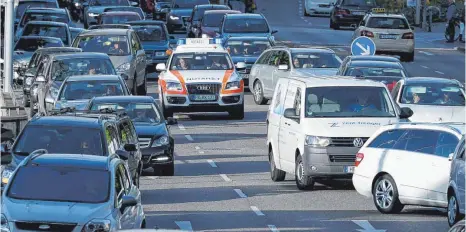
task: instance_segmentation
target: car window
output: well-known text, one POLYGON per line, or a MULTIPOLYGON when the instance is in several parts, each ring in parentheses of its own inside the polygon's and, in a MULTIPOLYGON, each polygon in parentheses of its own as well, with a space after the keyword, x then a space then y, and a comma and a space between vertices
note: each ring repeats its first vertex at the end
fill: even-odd
POLYGON ((435 148, 439 135, 439 131, 427 130, 414 130, 409 131, 406 135, 397 142, 394 149, 406 150, 407 151, 428 154, 435 154, 435 148))
POLYGON ((273 66, 279 67, 278 66, 280 59, 280 52, 279 50, 275 50, 273 51, 272 51, 270 56, 268 58, 268 65, 273 66))
POLYGON ((354 6, 358 7, 359 6, 376 6, 376 4, 375 0, 342 0, 342 5, 345 6, 354 6))
POLYGON ((120 205, 125 192, 122 175, 118 167, 116 167, 115 172, 115 205, 118 206, 120 205))
POLYGON ((34 52, 38 49, 42 48, 57 47, 64 47, 64 42, 59 39, 30 39, 20 38, 16 44, 15 43, 14 51, 19 51, 34 52))
POLYGON ((125 56, 130 55, 130 49, 129 51, 130 44, 128 40, 127 36, 97 35, 95 36, 92 35, 88 36, 78 36, 75 41, 73 47, 81 48, 83 52, 94 52, 103 53, 107 54, 111 56, 125 56))
POLYGON ((209 0, 174 0, 173 3, 173 8, 194 9, 193 8, 197 5, 210 4, 209 0))
POLYGON ((45 21, 60 22, 69 24, 70 20, 66 14, 59 13, 43 12, 28 12, 23 16, 23 20, 21 21, 20 26, 24 26, 25 25, 30 21, 45 21))
POLYGON ((297 116, 301 116, 301 88, 298 88, 296 93, 294 103, 295 115, 297 116))
POLYGON ((136 38, 134 35, 135 34, 132 34, 131 41, 131 49, 133 54, 136 54, 138 50, 138 46, 136 38))
POLYGON ((280 65, 288 65, 286 66, 290 67, 290 57, 288 53, 289 52, 283 51, 281 51, 280 56, 279 66, 280 65))
POLYGON ((264 18, 243 18, 237 17, 239 18, 229 18, 225 21, 223 31, 226 33, 270 33, 269 28, 267 22, 264 18))
POLYGON ((227 14, 234 14, 232 13, 207 13, 209 14, 204 14, 204 15, 202 19, 202 26, 207 27, 221 27, 223 18, 227 14))
POLYGON ((123 91, 124 86, 118 81, 108 81, 98 80, 100 81, 92 80, 88 81, 84 80, 82 81, 69 81, 64 83, 61 91, 58 98, 60 100, 72 100, 91 99, 95 97, 108 96, 122 96, 126 94, 123 91))
POLYGON ((400 92, 401 85, 401 81, 397 82, 397 83, 391 92, 391 95, 393 99, 397 102, 398 100, 397 101, 399 90, 400 92))
POLYGON ((127 15, 104 15, 101 19, 101 24, 124 24, 130 21, 137 21, 142 19, 139 14, 129 14, 127 15))
POLYGON ((64 26, 53 25, 31 24, 27 24, 25 27, 23 33, 22 31, 22 36, 43 36, 60 38, 63 42, 64 44, 68 44, 72 41, 69 41, 67 28, 64 26))
POLYGON ((372 28, 387 29, 399 29, 403 30, 410 29, 408 22, 405 19, 401 18, 380 17, 371 17, 368 21, 366 27, 372 28))
POLYGON ((53 2, 36 2, 32 1, 22 2, 21 1, 18 4, 17 8, 16 6, 16 18, 19 19, 21 18, 26 10, 26 9, 31 8, 58 8, 57 4, 53 2))
POLYGON ((120 141, 121 140, 123 144, 127 144, 130 143, 129 140, 129 136, 126 129, 123 124, 124 123, 120 123, 119 125, 119 129, 120 133, 119 132, 120 137, 120 141))
POLYGON ((106 129, 105 133, 108 151, 108 154, 115 154, 116 150, 118 150, 119 149, 117 137, 117 133, 113 127, 111 126, 107 126, 106 129))
POLYGON ((264 51, 269 48, 271 48, 271 45, 269 41, 259 40, 231 40, 226 43, 226 48, 230 50, 230 55, 233 56, 239 56, 243 57, 248 56, 259 56, 264 51))
POLYGON ((435 149, 435 155, 447 158, 452 152, 453 154, 459 142, 459 139, 454 135, 450 133, 444 132, 440 132, 438 138, 435 149))
POLYGON ((133 29, 137 31, 136 32, 138 36, 141 41, 167 41, 167 35, 165 34, 165 30, 160 26, 155 26, 149 25, 151 26, 133 26, 133 29))
POLYGON ((341 64, 341 60, 335 53, 323 52, 300 52, 298 53, 294 53, 292 54, 293 60, 293 64, 294 68, 339 68, 341 64))
POLYGON ((90 0, 89 5, 90 6, 130 6, 130 3, 127 1, 129 0, 90 0))
POLYGON ((118 166, 118 171, 119 171, 122 178, 123 187, 124 187, 126 193, 128 194, 130 190, 131 186, 131 182, 129 176, 128 178, 128 173, 124 165, 125 164, 120 163, 118 166))
POLYGON ((93 103, 91 108, 94 110, 100 110, 106 108, 117 110, 124 110, 131 119, 136 124, 159 124, 161 121, 161 114, 159 110, 151 103, 123 102, 116 103, 102 102, 97 103, 93 103))
POLYGON ((385 77, 406 77, 406 75, 402 69, 396 68, 373 67, 348 67, 345 72, 343 76, 364 77, 376 77, 380 76, 385 77))
POLYGON ((268 59, 270 56, 272 52, 273 51, 268 51, 264 53, 260 56, 260 57, 257 62, 257 64, 266 64, 268 63, 268 59))
POLYGON ((465 106, 465 99, 464 90, 458 85, 452 84, 430 83, 422 83, 418 84, 408 84, 403 87, 401 98, 401 103, 407 104, 428 105, 458 106, 465 106))
POLYGON ((135 144, 139 141, 138 140, 137 134, 133 123, 130 119, 127 123, 128 134, 130 135, 130 142, 134 144, 135 144))
POLYGON ((52 67, 52 80, 57 81, 64 81, 67 77, 71 76, 88 75, 116 75, 113 65, 110 60, 106 59, 74 58, 72 59, 58 60, 53 62, 52 67))
POLYGON ((399 129, 401 130, 392 130, 386 131, 377 136, 368 146, 368 147, 375 148, 389 149, 393 149, 395 144, 402 136, 408 132, 407 130, 403 130, 399 129))
POLYGON ((233 65, 229 56, 227 53, 217 52, 189 52, 184 53, 180 53, 174 54, 172 60, 170 69, 173 70, 229 70, 233 69, 233 65))

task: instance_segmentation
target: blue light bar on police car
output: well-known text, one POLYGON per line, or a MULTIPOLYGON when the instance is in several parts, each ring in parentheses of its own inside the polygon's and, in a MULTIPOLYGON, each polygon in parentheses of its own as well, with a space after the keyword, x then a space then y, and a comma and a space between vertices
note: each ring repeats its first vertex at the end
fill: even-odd
POLYGON ((208 45, 217 44, 221 45, 222 44, 222 40, 217 38, 181 38, 183 39, 178 39, 177 44, 178 45, 208 45))

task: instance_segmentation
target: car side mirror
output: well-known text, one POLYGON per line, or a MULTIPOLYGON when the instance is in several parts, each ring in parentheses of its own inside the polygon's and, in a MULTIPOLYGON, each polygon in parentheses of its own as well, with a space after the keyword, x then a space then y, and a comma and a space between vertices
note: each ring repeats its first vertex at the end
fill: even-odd
POLYGON ((130 153, 127 151, 119 149, 120 150, 116 150, 116 155, 118 155, 120 159, 124 160, 128 160, 130 156, 130 153))
POLYGON ((407 119, 413 115, 413 111, 409 108, 408 107, 404 107, 399 110, 401 110, 400 114, 399 118, 400 116, 400 119, 407 119))
POLYGON ((279 65, 278 68, 278 70, 284 70, 284 71, 289 69, 288 65, 279 65))
POLYGON ((130 2, 131 6, 136 7, 140 5, 136 2, 131 2, 131 4, 130 2))
POLYGON ((166 71, 166 67, 165 63, 160 63, 156 65, 156 70, 160 72, 162 71, 166 71))
POLYGON ((242 70, 246 69, 246 63, 244 62, 238 62, 236 65, 236 69, 238 70, 242 70))
POLYGON ((122 198, 122 202, 120 208, 121 212, 124 212, 125 209, 129 207, 133 207, 137 205, 138 203, 135 197, 131 196, 123 196, 122 198))
POLYGON ((37 75, 37 79, 36 77, 35 82, 39 83, 43 83, 46 82, 45 77, 42 75, 38 76, 37 75))
POLYGON ((129 78, 130 77, 126 74, 122 74, 124 73, 120 74, 120 76, 123 78, 121 79, 128 80, 129 78))
POLYGON ((176 119, 172 117, 168 117, 166 121, 167 121, 167 125, 174 125, 178 124, 177 120, 176 119))
POLYGON ((451 161, 453 160, 454 154, 455 153, 450 153, 448 157, 448 160, 451 161))
POLYGON ((137 150, 137 148, 135 144, 125 144, 124 147, 125 151, 132 152, 138 151, 137 150))
POLYGON ((411 30, 415 30, 415 27, 414 26, 410 26, 410 27, 411 30))
POLYGON ((278 30, 272 30, 271 34, 274 34, 278 32, 278 30))
POLYGON ((291 108, 287 108, 289 109, 285 109, 284 113, 284 117, 290 119, 299 121, 300 120, 300 116, 298 115, 296 115, 295 109, 291 108))

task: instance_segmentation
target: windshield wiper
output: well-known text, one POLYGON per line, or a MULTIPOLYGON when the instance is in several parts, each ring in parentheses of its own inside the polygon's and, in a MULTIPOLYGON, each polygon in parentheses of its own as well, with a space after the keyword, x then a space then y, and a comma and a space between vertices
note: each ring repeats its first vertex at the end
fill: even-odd
POLYGON ((15 154, 22 156, 27 156, 31 153, 27 152, 12 152, 15 154))

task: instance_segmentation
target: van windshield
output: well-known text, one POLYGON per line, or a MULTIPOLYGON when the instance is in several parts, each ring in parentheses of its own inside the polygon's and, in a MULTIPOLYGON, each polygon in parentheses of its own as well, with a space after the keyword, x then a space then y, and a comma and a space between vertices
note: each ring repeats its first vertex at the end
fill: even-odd
POLYGON ((395 110, 391 102, 390 97, 386 89, 382 87, 352 86, 345 87, 343 92, 341 86, 334 86, 330 87, 317 87, 307 88, 306 93, 305 118, 328 117, 396 117, 395 110))

